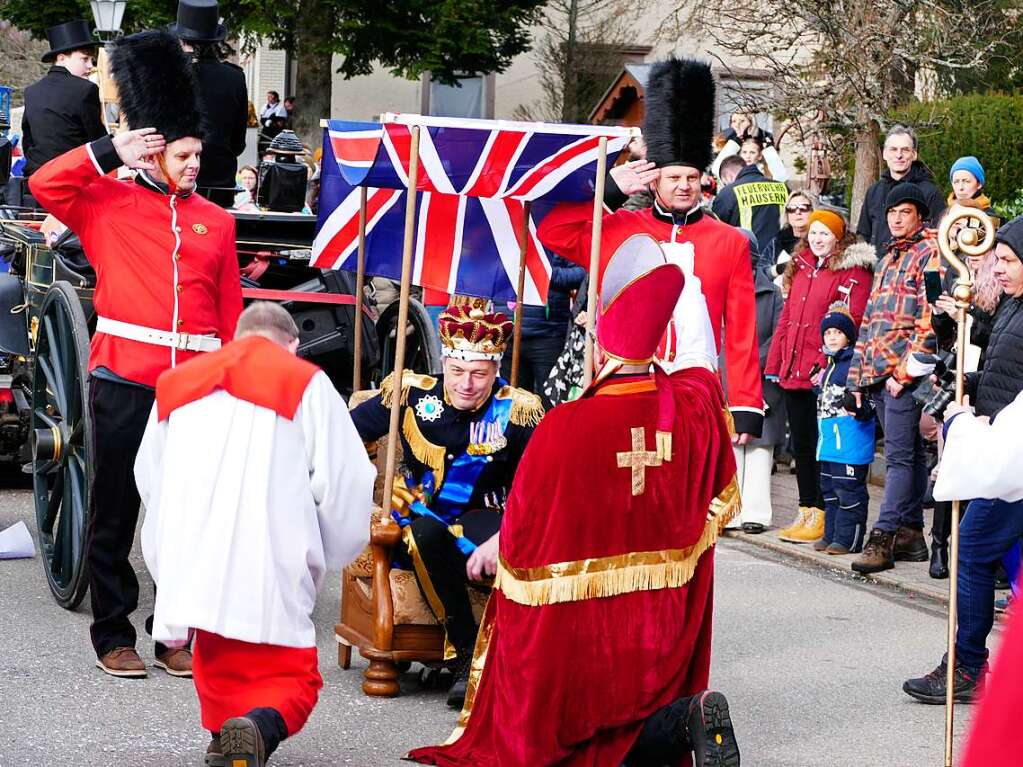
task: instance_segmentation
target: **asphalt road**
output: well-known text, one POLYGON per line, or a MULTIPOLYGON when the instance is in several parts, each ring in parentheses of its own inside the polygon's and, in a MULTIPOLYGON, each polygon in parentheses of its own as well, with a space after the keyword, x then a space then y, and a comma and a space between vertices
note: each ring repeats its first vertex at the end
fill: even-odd
MULTIPOLYGON (((929 670, 942 655, 945 620, 933 607, 883 588, 801 566, 728 539, 718 546, 713 684, 729 697, 745 767, 919 767, 943 764, 944 708, 919 705, 900 692, 903 678, 929 670)), ((115 680, 96 669, 88 637, 89 614, 85 608, 70 614, 51 601, 38 559, 0 562, 0 767, 67 765, 79 767, 199 765, 208 739, 199 727, 197 702, 190 681, 172 678, 155 669, 147 680, 115 680)), ((317 609, 321 671, 326 685, 306 729, 279 749, 271 763, 279 766, 392 765, 411 747, 445 740, 454 724, 454 713, 443 705, 443 692, 421 690, 413 673, 403 676, 403 695, 393 700, 370 699, 361 694, 361 658, 346 672, 337 668, 333 629, 338 603, 338 578, 331 578, 317 609)), ((0 530, 22 518, 33 528, 30 493, 23 490, 0 490, 0 530)), ((150 584, 140 558, 135 562, 143 582, 143 604, 135 619, 138 628, 151 606, 150 584)), ((970 710, 961 706, 957 729, 961 739, 970 710)), ((144 659, 152 660, 151 645, 143 639, 138 646, 144 659)))

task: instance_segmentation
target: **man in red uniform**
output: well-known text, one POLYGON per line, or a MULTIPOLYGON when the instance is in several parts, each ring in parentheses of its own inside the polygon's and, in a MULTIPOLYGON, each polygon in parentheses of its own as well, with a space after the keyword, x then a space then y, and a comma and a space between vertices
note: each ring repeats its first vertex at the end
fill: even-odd
POLYGON ((723 395, 716 375, 698 366, 667 375, 652 361, 683 286, 682 270, 667 262, 654 238, 642 234, 628 241, 607 263, 598 310, 595 382, 581 399, 552 409, 538 426, 518 468, 502 525, 495 585, 476 647, 465 706, 453 736, 446 745, 412 751, 410 760, 448 767, 587 767, 595 765, 688 765, 691 753, 698 767, 739 767, 739 754, 724 695, 708 691, 712 617, 713 547, 729 513, 707 515, 708 504, 730 483, 736 469, 723 413, 723 395), (594 522, 592 498, 600 498, 599 522, 594 522))
MULTIPOLYGON (((76 148, 46 163, 30 179, 31 192, 41 204, 76 233, 97 275, 94 302, 98 322, 90 354, 90 408, 94 424, 93 479, 87 551, 93 618, 91 634, 99 668, 114 676, 145 677, 147 668, 134 649, 136 634, 129 617, 138 605, 138 583, 129 559, 140 503, 132 468, 153 402, 156 381, 161 372, 201 352, 212 351, 231 339, 242 304, 233 218, 218 207, 193 193, 199 165, 202 132, 191 66, 176 39, 165 33, 147 32, 121 39, 111 58, 123 114, 132 130, 76 148), (119 181, 106 175, 124 164, 139 171, 133 181, 119 181)), ((186 649, 171 649, 156 644, 156 665, 177 676, 191 676, 191 657, 186 649)))
MULTIPOLYGON (((761 434, 764 414, 755 319, 755 297, 748 241, 738 230, 715 219, 701 207, 701 175, 710 162, 715 104, 713 76, 708 65, 693 61, 672 59, 654 64, 647 83, 644 134, 647 144, 647 161, 630 162, 611 170, 604 203, 614 211, 632 194, 649 188, 655 197, 653 207, 636 211, 620 209, 602 216, 601 271, 623 240, 643 231, 662 243, 668 260, 680 266, 687 276, 687 292, 702 287, 702 301, 694 303, 684 294, 675 314, 666 347, 660 356, 670 369, 698 364, 716 365, 716 360, 707 360, 721 350, 723 332, 728 399, 740 445, 761 434), (714 341, 709 356, 701 336, 708 325, 714 341)), ((589 266, 592 203, 565 203, 556 208, 542 220, 537 234, 547 249, 585 266, 589 266)))

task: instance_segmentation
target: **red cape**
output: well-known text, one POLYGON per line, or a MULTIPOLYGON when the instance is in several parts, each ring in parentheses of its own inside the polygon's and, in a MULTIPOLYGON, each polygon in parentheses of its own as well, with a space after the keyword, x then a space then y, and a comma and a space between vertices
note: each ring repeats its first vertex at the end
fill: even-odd
POLYGON ((1020 712, 1023 708, 1023 687, 1020 682, 1023 677, 1023 611, 1015 602, 1010 609, 1010 619, 978 710, 974 718, 962 763, 963 767, 1008 767, 1019 764, 1020 754, 1023 754, 1023 730, 1020 726, 1020 712))
POLYGON ((618 454, 632 451, 632 428, 645 428, 645 451, 655 450, 656 394, 645 383, 608 381, 592 397, 562 405, 547 414, 533 436, 516 473, 501 531, 501 568, 477 647, 469 694, 453 744, 415 750, 408 758, 426 764, 473 767, 603 767, 621 764, 650 714, 680 697, 707 687, 710 656, 713 565, 711 548, 726 520, 708 517, 708 506, 734 479, 735 467, 723 411, 723 396, 715 375, 695 368, 672 376, 677 409, 672 461, 645 469, 645 490, 634 496, 631 469, 618 467, 618 454), (554 577, 547 567, 561 563, 554 577))

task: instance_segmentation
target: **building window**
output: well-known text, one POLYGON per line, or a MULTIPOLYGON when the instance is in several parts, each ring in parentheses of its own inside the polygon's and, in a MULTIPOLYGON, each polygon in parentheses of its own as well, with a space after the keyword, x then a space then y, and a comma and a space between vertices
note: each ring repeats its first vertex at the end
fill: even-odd
POLYGON ((494 74, 490 74, 464 77, 458 79, 458 85, 449 85, 433 80, 429 73, 424 73, 422 80, 422 97, 421 110, 424 115, 467 118, 494 118, 494 74))

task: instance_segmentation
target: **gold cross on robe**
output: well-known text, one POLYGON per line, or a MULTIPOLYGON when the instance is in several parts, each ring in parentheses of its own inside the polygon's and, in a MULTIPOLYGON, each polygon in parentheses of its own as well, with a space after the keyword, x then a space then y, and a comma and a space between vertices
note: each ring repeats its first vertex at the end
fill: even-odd
POLYGON ((631 431, 631 451, 620 452, 616 454, 618 468, 631 468, 632 496, 638 496, 643 494, 645 490, 645 467, 659 467, 662 462, 656 451, 646 451, 645 446, 645 427, 633 427, 631 431))

